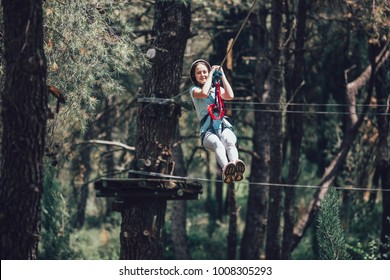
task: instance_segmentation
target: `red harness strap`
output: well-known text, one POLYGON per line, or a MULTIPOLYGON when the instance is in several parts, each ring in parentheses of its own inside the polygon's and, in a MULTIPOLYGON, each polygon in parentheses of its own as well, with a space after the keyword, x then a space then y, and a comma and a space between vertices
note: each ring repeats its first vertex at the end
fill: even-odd
POLYGON ((224 117, 225 112, 223 99, 222 99, 220 91, 220 84, 221 83, 217 82, 215 84, 215 97, 216 101, 214 104, 210 104, 208 107, 208 112, 210 116, 213 120, 218 120, 224 117), (217 109, 218 111, 218 116, 215 116, 214 113, 214 109, 217 109))

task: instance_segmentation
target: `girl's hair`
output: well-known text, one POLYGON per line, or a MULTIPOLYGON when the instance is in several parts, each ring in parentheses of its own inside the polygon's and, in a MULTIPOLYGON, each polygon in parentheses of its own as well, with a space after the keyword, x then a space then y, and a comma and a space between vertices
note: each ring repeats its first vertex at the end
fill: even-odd
POLYGON ((197 86, 202 87, 197 81, 195 75, 195 68, 200 64, 202 64, 206 66, 209 72, 211 71, 211 67, 209 63, 206 60, 202 59, 198 59, 193 62, 190 69, 190 77, 193 84, 197 86))

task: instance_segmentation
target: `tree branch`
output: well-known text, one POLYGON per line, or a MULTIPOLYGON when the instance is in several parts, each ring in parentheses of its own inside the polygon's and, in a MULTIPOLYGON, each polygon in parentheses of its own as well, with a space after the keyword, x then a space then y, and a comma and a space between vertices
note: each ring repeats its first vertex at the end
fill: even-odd
POLYGON ((375 72, 377 71, 390 56, 390 40, 388 40, 384 47, 375 60, 374 64, 368 66, 358 78, 347 84, 346 88, 347 100, 349 104, 350 112, 355 112, 355 114, 349 118, 349 128, 346 132, 339 152, 325 171, 323 176, 319 184, 319 189, 314 196, 307 207, 306 211, 298 220, 294 227, 293 236, 292 248, 296 247, 302 238, 304 233, 307 229, 313 220, 325 195, 328 191, 330 186, 333 182, 337 173, 343 164, 349 152, 353 142, 357 134, 359 128, 368 109, 368 106, 365 107, 359 118, 357 118, 355 101, 358 90, 370 83, 367 96, 365 103, 369 105, 373 90, 373 80, 375 72), (372 68, 375 68, 374 72, 372 72, 372 68))
POLYGON ((93 144, 102 145, 117 146, 122 148, 128 151, 133 152, 135 151, 135 147, 129 146, 125 144, 118 142, 114 141, 98 140, 86 140, 88 141, 84 141, 73 144, 76 145, 93 144))

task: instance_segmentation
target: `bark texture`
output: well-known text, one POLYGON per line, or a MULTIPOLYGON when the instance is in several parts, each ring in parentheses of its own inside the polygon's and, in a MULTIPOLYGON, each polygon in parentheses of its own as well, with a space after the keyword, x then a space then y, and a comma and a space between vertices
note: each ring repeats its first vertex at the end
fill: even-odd
MULTIPOLYGON (((269 77, 270 89, 270 103, 275 104, 279 104, 282 90, 282 74, 281 55, 282 55, 281 36, 283 4, 283 0, 276 0, 272 2, 271 29, 270 35, 271 37, 271 68, 269 77)), ((266 239, 266 259, 280 259, 281 250, 280 237, 280 232, 281 192, 280 188, 273 187, 269 189, 269 198, 267 230, 266 239)), ((282 137, 281 133, 282 123, 282 118, 281 113, 271 113, 270 134, 270 180, 271 183, 278 184, 281 182, 282 151, 282 137)), ((280 111, 280 108, 274 108, 279 111, 280 111)))
POLYGON ((27 0, 14 1, 10 0, 2 0, 4 17, 5 77, 4 91, 2 93, 2 112, 3 124, 0 193, 0 259, 36 259, 38 244, 40 236, 40 202, 43 189, 42 164, 44 152, 47 116, 46 61, 43 50, 43 40, 42 5, 41 1, 27 0))
MULTIPOLYGON (((142 93, 145 97, 170 98, 178 94, 182 72, 183 58, 186 42, 188 37, 191 17, 189 4, 178 0, 160 0, 155 3, 154 25, 153 29, 155 36, 151 47, 154 51, 149 51, 152 62, 152 66, 144 81, 142 93)), ((172 101, 165 104, 147 103, 141 103, 138 120, 135 169, 169 174, 173 172, 172 147, 176 128, 180 114, 180 106, 172 101)), ((121 246, 120 259, 158 259, 162 257, 164 241, 163 236, 163 231, 166 207, 166 200, 158 199, 144 199, 140 201, 128 201, 122 214, 121 239, 121 246)))
MULTIPOLYGON (((191 255, 188 249, 186 226, 187 202, 183 200, 172 201, 173 207, 171 216, 172 230, 172 241, 174 245, 175 259, 182 260, 187 260, 191 259, 191 255)), ((186 177, 187 173, 184 162, 184 157, 182 148, 180 144, 176 144, 178 145, 173 149, 173 157, 175 164, 174 175, 186 177)), ((180 143, 179 140, 180 135, 178 126, 176 137, 176 143, 180 143)))

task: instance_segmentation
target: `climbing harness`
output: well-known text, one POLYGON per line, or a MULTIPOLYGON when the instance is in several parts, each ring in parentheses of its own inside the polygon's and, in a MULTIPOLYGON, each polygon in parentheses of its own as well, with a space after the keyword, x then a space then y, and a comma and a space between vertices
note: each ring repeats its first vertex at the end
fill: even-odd
POLYGON ((208 107, 208 113, 213 120, 219 120, 223 118, 225 114, 224 102, 221 95, 220 80, 221 75, 222 77, 222 72, 218 71, 214 73, 213 79, 213 83, 215 86, 215 93, 214 104, 210 104, 208 107), (218 111, 218 116, 215 115, 214 112, 218 111))

